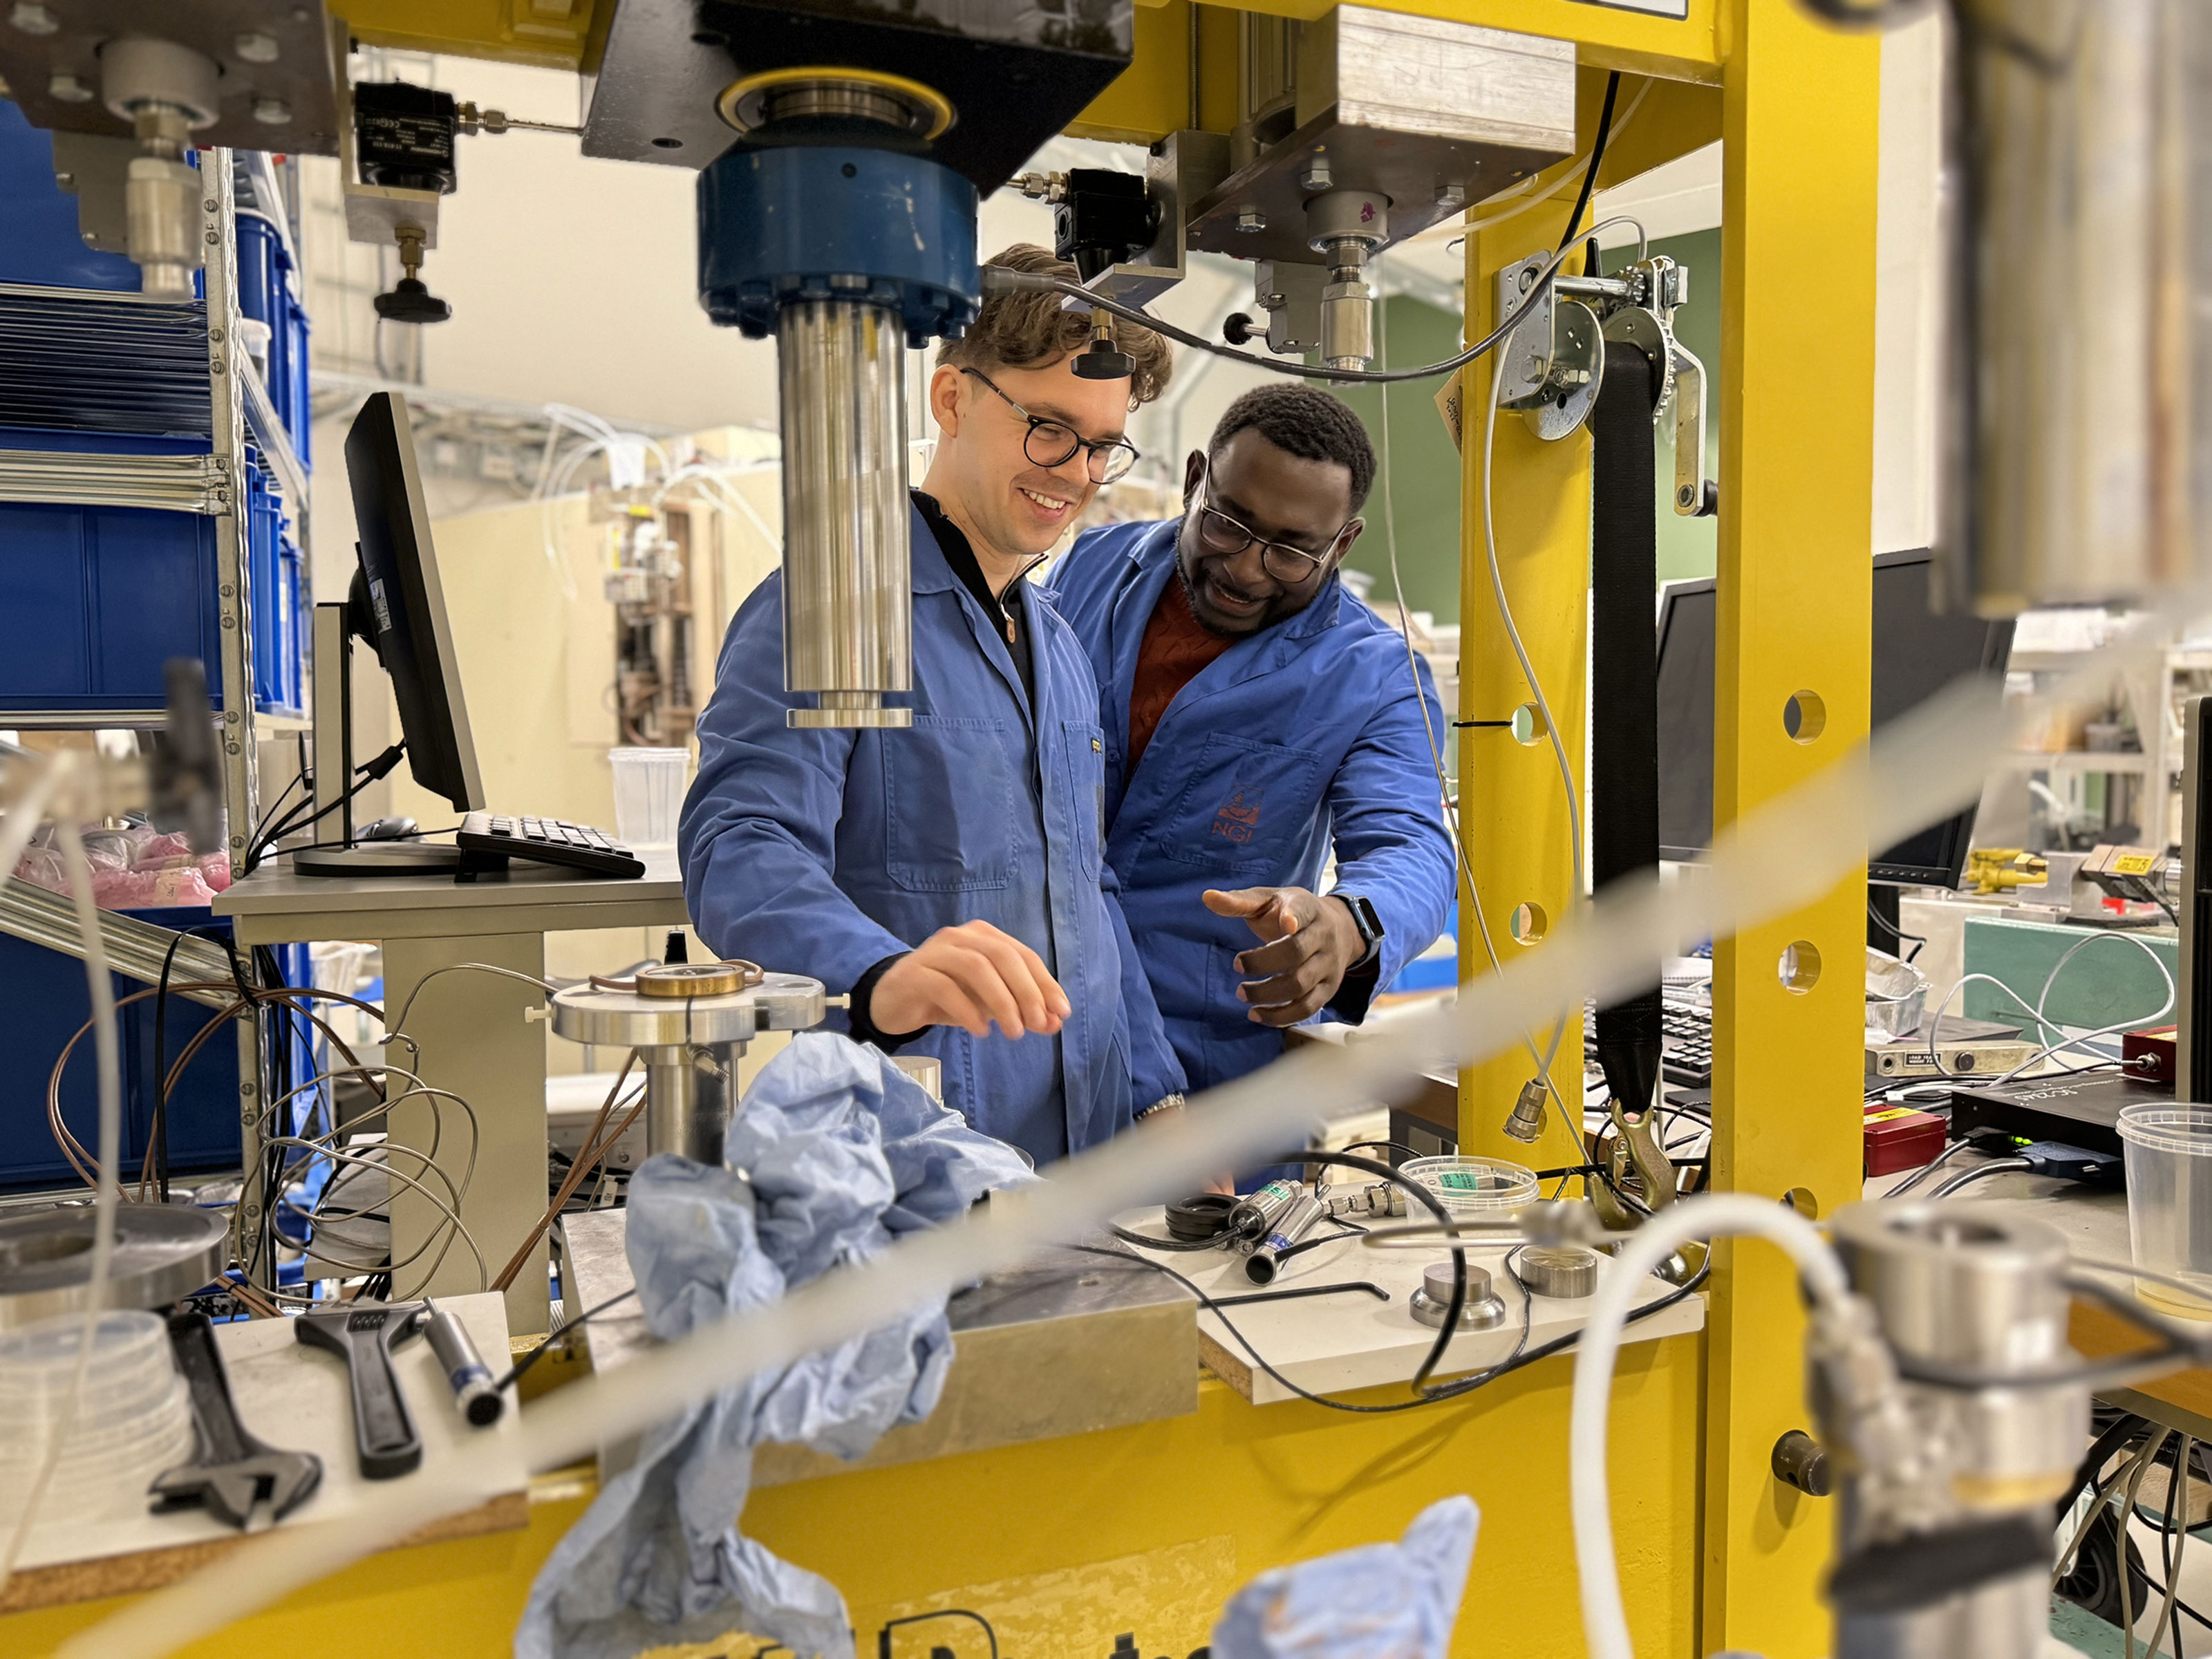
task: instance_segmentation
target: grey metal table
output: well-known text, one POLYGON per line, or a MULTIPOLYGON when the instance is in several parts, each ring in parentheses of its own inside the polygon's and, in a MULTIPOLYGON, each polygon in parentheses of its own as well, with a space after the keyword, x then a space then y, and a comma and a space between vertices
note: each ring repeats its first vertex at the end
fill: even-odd
MULTIPOLYGON (((420 984, 441 969, 481 963, 543 979, 546 933, 684 925, 688 919, 674 854, 647 854, 647 875, 633 881, 585 878, 516 863, 508 879, 459 883, 448 878, 329 879, 299 877, 279 860, 217 896, 215 913, 231 917, 241 945, 337 939, 378 942, 383 948, 387 1009, 395 1018, 420 984)), ((480 1141, 461 1216, 495 1274, 548 1205, 544 1030, 528 1016, 544 1001, 538 988, 501 975, 447 972, 413 1004, 407 1026, 421 1050, 420 1073, 428 1084, 459 1095, 474 1111, 480 1141)), ((393 1260, 405 1258, 435 1230, 438 1211, 397 1182, 391 1209, 393 1260)), ((546 1273, 525 1271, 506 1293, 509 1328, 519 1334, 547 1331, 550 1308, 546 1273)), ((419 1098, 393 1110, 387 1127, 395 1144, 426 1151, 434 1145, 434 1111, 419 1098)), ((431 1294, 461 1294, 478 1288, 476 1258, 457 1241, 431 1280, 431 1294)), ((458 1183, 469 1151, 466 1130, 451 1114, 435 1160, 458 1183)), ((251 1167, 255 1101, 243 1102, 251 1167)))

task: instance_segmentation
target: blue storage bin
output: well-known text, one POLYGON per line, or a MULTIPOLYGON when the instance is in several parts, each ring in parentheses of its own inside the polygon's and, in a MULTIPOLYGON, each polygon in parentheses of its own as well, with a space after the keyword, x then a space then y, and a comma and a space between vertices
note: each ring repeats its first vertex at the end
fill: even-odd
POLYGON ((15 102, 0 98, 0 222, 7 229, 0 238, 0 283, 138 293, 143 286, 137 265, 118 253, 94 252, 82 240, 76 195, 61 191, 55 178, 52 134, 31 125, 15 102))
MULTIPOLYGON (((204 515, 139 508, 0 502, 0 714, 41 710, 112 711, 161 709, 166 702, 161 665, 169 657, 196 657, 213 668, 220 660, 215 520, 204 515)), ((220 686, 220 673, 210 672, 210 688, 220 686)))
POLYGON ((289 308, 289 327, 287 337, 290 397, 288 427, 297 459, 303 471, 312 466, 311 447, 313 415, 311 379, 311 324, 305 307, 295 300, 289 308))
POLYGON ((237 238, 238 301, 243 315, 276 328, 282 325, 282 301, 276 293, 279 278, 279 260, 283 258, 281 234, 274 221, 257 210, 242 207, 236 211, 237 238))

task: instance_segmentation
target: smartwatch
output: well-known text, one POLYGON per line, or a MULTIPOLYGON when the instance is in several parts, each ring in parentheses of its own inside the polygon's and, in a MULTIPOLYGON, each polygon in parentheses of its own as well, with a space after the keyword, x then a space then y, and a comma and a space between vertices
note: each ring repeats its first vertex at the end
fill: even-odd
POLYGON ((1333 891, 1328 896, 1341 902, 1349 908, 1364 949, 1359 957, 1346 970, 1367 967, 1376 958, 1384 933, 1382 924, 1370 901, 1362 895, 1333 891))

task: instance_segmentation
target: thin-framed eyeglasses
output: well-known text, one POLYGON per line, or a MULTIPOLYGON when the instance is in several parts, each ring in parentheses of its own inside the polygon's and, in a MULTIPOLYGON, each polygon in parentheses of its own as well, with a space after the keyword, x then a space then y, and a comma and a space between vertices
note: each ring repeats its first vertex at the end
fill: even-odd
POLYGON ((1139 451, 1124 440, 1097 441, 1085 439, 1062 422, 1031 414, 997 386, 981 370, 964 367, 961 372, 973 376, 1003 401, 1028 423, 1024 443, 1024 456, 1035 465, 1048 468, 1062 465, 1080 450, 1085 452, 1086 473, 1094 483, 1108 485, 1127 476, 1140 458, 1139 451))
POLYGON ((1234 557, 1255 544, 1260 547, 1262 567, 1272 578, 1290 586, 1302 586, 1323 569, 1346 535, 1361 521, 1355 517, 1339 528, 1319 555, 1262 537, 1201 496, 1197 513, 1199 542, 1211 554, 1234 557))

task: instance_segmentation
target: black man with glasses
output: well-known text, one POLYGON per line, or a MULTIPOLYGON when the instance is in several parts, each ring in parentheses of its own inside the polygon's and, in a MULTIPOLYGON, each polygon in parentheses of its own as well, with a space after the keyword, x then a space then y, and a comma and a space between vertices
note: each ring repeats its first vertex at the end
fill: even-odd
POLYGON ((1301 386, 1278 385, 1243 394, 1187 463, 1182 517, 1164 523, 1113 526, 1082 536, 1054 572, 1054 602, 1081 638, 1098 677, 1106 739, 1108 853, 1170 1039, 1194 1089, 1249 1073, 1282 1053, 1282 1029, 1323 1013, 1357 1024, 1378 990, 1441 934, 1457 888, 1454 849, 1443 820, 1431 743, 1449 733, 1425 663, 1409 663, 1405 639, 1336 579, 1376 471, 1374 453, 1358 417, 1337 398, 1301 386), (1333 852, 1337 878, 1326 896, 1316 891, 1333 852))
MULTIPOLYGON (((727 633, 714 694, 699 722, 700 766, 678 831, 687 899, 702 937, 715 951, 814 976, 851 999, 848 1028, 857 1040, 941 1060, 945 1102, 1042 1164, 1114 1135, 1146 1111, 1180 1102, 1183 1082, 1102 859, 1104 746, 1091 668, 1077 639, 1026 574, 1067 532, 1092 496, 1137 459, 1123 433, 1131 410, 1164 388, 1170 365, 1165 343, 1146 330, 1120 330, 1121 378, 1079 377, 1072 363, 1091 338, 1090 320, 1049 296, 994 296, 963 338, 941 346, 928 393, 939 439, 910 519, 913 685, 908 729, 791 729, 786 713, 812 699, 783 690, 782 580, 773 574, 742 604, 727 633)), ((1073 275, 1040 250, 1015 248, 997 261, 1073 275)))

